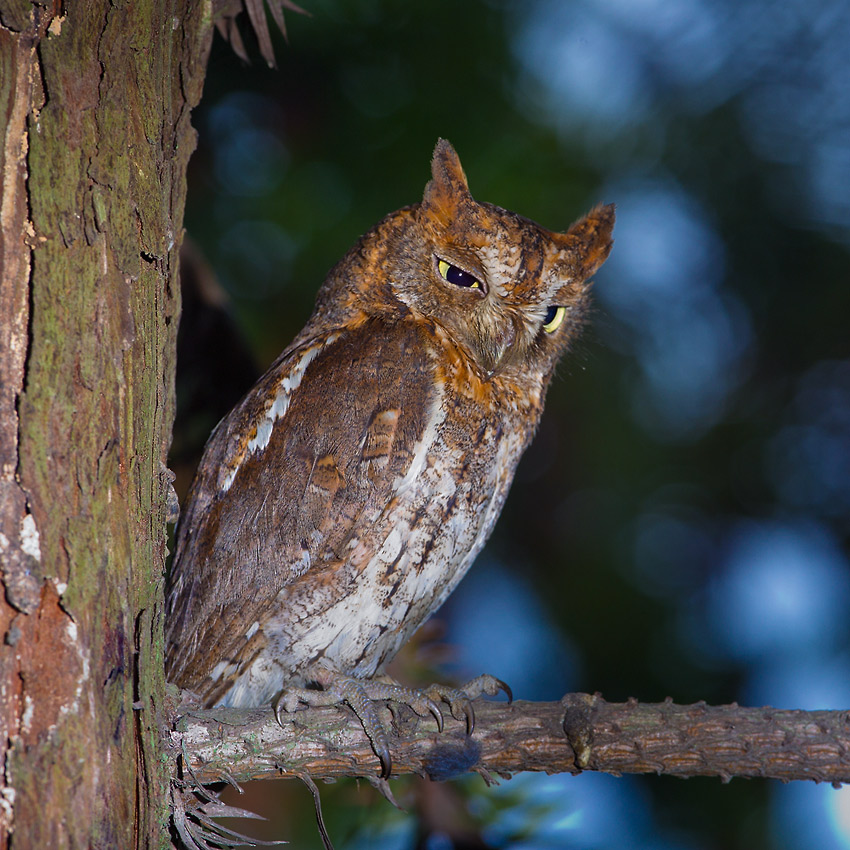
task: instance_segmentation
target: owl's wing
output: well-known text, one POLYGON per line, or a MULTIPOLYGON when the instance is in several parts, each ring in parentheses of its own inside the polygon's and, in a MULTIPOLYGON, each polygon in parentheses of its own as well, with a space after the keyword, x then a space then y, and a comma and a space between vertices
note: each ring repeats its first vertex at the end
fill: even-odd
POLYGON ((412 459, 435 410, 438 393, 433 368, 420 327, 408 320, 393 324, 373 321, 312 340, 286 352, 216 430, 207 445, 180 528, 169 599, 169 678, 202 694, 215 662, 228 658, 245 665, 251 657, 252 623, 262 623, 282 590, 296 581, 313 581, 321 592, 333 593, 333 576, 343 567, 357 537, 359 552, 370 545, 368 530, 392 499, 411 468, 412 459))

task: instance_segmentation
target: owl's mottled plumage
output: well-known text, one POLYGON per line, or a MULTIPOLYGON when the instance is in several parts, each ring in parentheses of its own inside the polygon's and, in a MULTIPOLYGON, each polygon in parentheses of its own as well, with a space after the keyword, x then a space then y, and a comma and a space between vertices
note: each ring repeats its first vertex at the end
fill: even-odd
POLYGON ((437 145, 423 202, 392 213, 366 234, 328 275, 308 324, 210 438, 180 524, 168 603, 168 672, 170 680, 197 693, 207 705, 254 706, 270 703, 282 690, 374 677, 454 588, 486 541, 501 510, 517 464, 535 431, 553 369, 575 336, 586 310, 589 278, 610 252, 613 206, 598 207, 565 233, 554 233, 512 212, 472 199, 456 152, 443 140, 437 145))

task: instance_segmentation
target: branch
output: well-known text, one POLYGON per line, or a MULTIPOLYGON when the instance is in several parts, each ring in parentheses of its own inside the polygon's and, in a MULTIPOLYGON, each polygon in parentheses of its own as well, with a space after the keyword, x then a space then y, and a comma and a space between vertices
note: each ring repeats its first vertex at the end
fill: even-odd
MULTIPOLYGON (((475 734, 467 737, 465 724, 447 716, 442 734, 432 719, 416 717, 409 709, 383 710, 382 720, 398 734, 390 735, 394 774, 414 773, 441 780, 470 771, 506 775, 521 771, 570 772, 592 770, 616 774, 653 772, 681 776, 718 776, 726 782, 734 776, 850 782, 850 712, 786 710, 698 704, 683 707, 668 701, 655 704, 609 703, 597 696, 570 693, 559 702, 475 702, 475 734)), ((201 784, 230 779, 238 781, 303 774, 317 778, 378 776, 381 768, 357 718, 345 707, 298 710, 278 724, 271 710, 188 710, 180 717, 173 735, 175 751, 182 751, 201 784)))

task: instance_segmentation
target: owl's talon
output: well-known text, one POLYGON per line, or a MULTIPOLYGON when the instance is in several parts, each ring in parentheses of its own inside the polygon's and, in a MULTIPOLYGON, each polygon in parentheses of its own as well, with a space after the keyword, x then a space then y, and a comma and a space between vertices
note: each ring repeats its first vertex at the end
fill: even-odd
POLYGON ((431 697, 440 699, 448 704, 450 713, 455 720, 465 721, 468 736, 474 731, 475 721, 474 707, 468 694, 463 690, 435 684, 429 688, 427 692, 431 697))
POLYGON ((437 684, 431 685, 425 692, 431 699, 444 701, 449 705, 452 716, 458 721, 466 720, 467 734, 471 736, 475 727, 475 714, 473 700, 481 695, 494 696, 503 691, 506 695, 510 704, 514 696, 509 686, 501 680, 488 674, 482 674, 459 688, 452 688, 437 684))
POLYGON ((282 712, 295 712, 301 704, 313 707, 339 705, 344 702, 352 709, 359 720, 381 765, 381 778, 389 779, 392 768, 392 762, 387 735, 373 703, 373 699, 393 698, 384 695, 386 689, 402 691, 398 686, 388 686, 361 680, 324 670, 315 671, 314 679, 322 686, 322 690, 294 687, 283 690, 275 699, 272 706, 278 723, 282 726, 282 712), (373 690, 378 690, 382 696, 374 697, 373 690))
POLYGON ((360 720, 364 730, 381 765, 381 778, 390 779, 392 764, 387 735, 376 710, 370 690, 370 683, 340 675, 328 677, 325 684, 327 694, 336 694, 340 700, 348 704, 360 720))
POLYGON ((289 691, 284 691, 275 698, 272 705, 277 721, 283 727, 282 712, 291 713, 297 710, 300 703, 310 704, 307 700, 302 698, 302 693, 303 689, 294 689, 289 691))
POLYGON ((471 700, 466 699, 462 707, 458 708, 458 714, 455 713, 454 705, 451 709, 453 716, 458 720, 464 719, 466 723, 466 731, 467 735, 471 735, 474 731, 475 725, 475 713, 473 704, 471 700))
POLYGON ((481 695, 496 696, 500 691, 506 694, 509 703, 513 702, 513 696, 511 688, 503 681, 489 674, 482 674, 466 683, 459 690, 466 694, 471 700, 481 695))
MULTIPOLYGON (((408 701, 402 700, 418 715, 423 717, 430 713, 436 721, 439 733, 443 731, 444 724, 444 720, 442 712, 438 704, 432 699, 426 695, 422 695, 417 699, 412 699, 408 701)), ((412 691, 413 695, 418 692, 412 691)))
POLYGON ((392 766, 392 761, 389 749, 387 743, 382 747, 378 747, 374 741, 372 741, 373 749, 379 760, 381 767, 379 778, 383 780, 388 780, 391 778, 392 766))

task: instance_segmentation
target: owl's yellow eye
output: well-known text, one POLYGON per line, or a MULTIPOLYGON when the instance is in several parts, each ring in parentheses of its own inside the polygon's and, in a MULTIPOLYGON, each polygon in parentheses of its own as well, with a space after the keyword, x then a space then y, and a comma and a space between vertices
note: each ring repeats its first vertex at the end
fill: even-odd
POLYGON ((453 265, 442 259, 438 259, 438 271, 442 278, 448 282, 458 286, 474 289, 480 289, 480 283, 474 276, 453 265))
POLYGON ((546 333, 553 333, 561 324, 564 318, 566 312, 566 308, 562 306, 550 306, 546 313, 542 327, 546 333))

